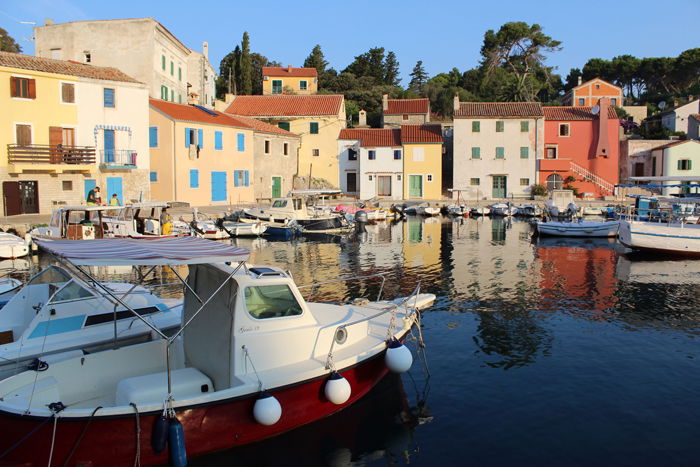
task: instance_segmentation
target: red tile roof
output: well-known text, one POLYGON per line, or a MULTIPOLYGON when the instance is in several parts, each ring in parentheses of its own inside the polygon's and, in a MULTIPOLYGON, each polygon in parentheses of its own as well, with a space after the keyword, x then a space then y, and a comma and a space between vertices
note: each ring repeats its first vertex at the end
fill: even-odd
POLYGON ((317 69, 312 67, 310 68, 279 67, 262 67, 262 76, 281 77, 318 77, 317 69))
POLYGON ((388 109, 384 111, 384 115, 422 114, 428 114, 430 109, 429 99, 425 98, 418 99, 388 99, 388 109))
POLYGON ((72 61, 57 60, 7 52, 0 52, 0 66, 51 73, 68 75, 93 79, 105 80, 136 83, 141 83, 115 68, 93 66, 72 61))
POLYGON ((489 118, 511 118, 534 117, 542 117, 543 113, 541 104, 536 102, 461 102, 459 108, 455 113, 455 118, 472 118, 476 117, 489 118))
POLYGON ((250 126, 257 132, 270 133, 284 136, 295 137, 299 138, 299 135, 288 131, 278 127, 254 118, 237 115, 232 115, 232 117, 250 126))
POLYGON ((365 129, 342 129, 338 138, 340 140, 360 140, 360 145, 363 147, 401 147, 401 130, 397 129, 379 129, 367 128, 365 129))
POLYGON ((700 144, 700 141, 694 140, 690 139, 692 140, 685 140, 675 141, 653 148, 653 150, 664 149, 680 145, 687 143, 693 143, 700 144))
POLYGON ((335 116, 339 114, 343 103, 344 95, 256 95, 254 96, 237 96, 225 112, 232 114, 258 117, 311 116, 335 116))
MULTIPOLYGON (((544 115, 546 120, 566 121, 576 121, 595 120, 597 119, 596 115, 592 111, 593 107, 587 106, 548 106, 543 107, 544 115)), ((608 119, 617 119, 619 118, 616 111, 613 107, 608 107, 608 119)))
POLYGON ((211 110, 206 111, 197 106, 191 105, 179 104, 151 98, 149 101, 150 106, 155 109, 176 120, 195 122, 207 124, 214 124, 249 129, 253 129, 253 127, 242 121, 232 116, 217 111, 211 110))
POLYGON ((441 124, 424 124, 422 125, 401 125, 401 139, 402 143, 442 143, 443 141, 441 124))

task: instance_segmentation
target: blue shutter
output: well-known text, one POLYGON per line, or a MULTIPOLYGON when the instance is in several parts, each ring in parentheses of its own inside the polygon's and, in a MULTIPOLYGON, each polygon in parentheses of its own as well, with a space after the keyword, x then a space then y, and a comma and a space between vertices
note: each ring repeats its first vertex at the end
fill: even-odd
POLYGON ((113 108, 115 107, 115 90, 112 88, 104 88, 103 92, 104 100, 104 107, 113 108))
POLYGON ((237 187, 239 186, 239 172, 238 170, 234 170, 234 186, 237 187))
POLYGON ((191 169, 190 172, 190 188, 197 188, 199 187, 198 176, 198 169, 191 169))
POLYGON ((244 186, 248 187, 249 185, 249 171, 247 170, 245 170, 245 182, 244 186))
POLYGON ((222 132, 220 131, 215 131, 215 150, 221 150, 223 149, 222 136, 222 132))
POLYGON ((226 172, 211 172, 211 191, 212 201, 225 201, 227 197, 226 182, 226 172))
POLYGON ((244 151, 245 149, 245 135, 242 133, 238 133, 237 136, 237 146, 238 151, 244 151))
POLYGON ((157 172, 155 171, 151 171, 150 174, 150 181, 153 182, 157 182, 157 172))
POLYGON ((153 148, 158 147, 158 128, 154 126, 150 127, 149 128, 149 147, 153 148))
POLYGON ((203 142, 204 144, 203 129, 198 129, 198 140, 197 142, 200 148, 202 148, 204 147, 203 142))
POLYGON ((190 128, 185 128, 185 145, 188 149, 190 145, 191 144, 190 137, 190 128))

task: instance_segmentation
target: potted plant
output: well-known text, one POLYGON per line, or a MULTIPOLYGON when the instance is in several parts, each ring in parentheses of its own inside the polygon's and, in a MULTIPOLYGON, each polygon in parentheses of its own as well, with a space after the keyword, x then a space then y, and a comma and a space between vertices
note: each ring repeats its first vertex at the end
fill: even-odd
POLYGON ((531 194, 534 200, 544 200, 548 197, 548 192, 547 188, 543 185, 539 184, 535 184, 531 186, 531 194))

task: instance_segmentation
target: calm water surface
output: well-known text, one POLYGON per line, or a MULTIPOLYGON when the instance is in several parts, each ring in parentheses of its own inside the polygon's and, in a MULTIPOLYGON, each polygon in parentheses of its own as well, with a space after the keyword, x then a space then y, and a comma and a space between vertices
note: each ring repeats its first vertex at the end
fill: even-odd
MULTIPOLYGON (((416 361, 409 375, 388 378, 362 401, 337 415, 265 442, 192 460, 191 465, 313 466, 454 465, 693 465, 700 465, 700 314, 699 307, 700 261, 669 261, 657 258, 625 256, 620 246, 607 240, 531 239, 532 226, 524 222, 481 219, 408 219, 407 223, 371 225, 362 237, 329 237, 277 243, 263 239, 233 240, 234 244, 251 250, 251 262, 274 264, 289 269, 299 285, 341 277, 380 273, 386 276, 384 297, 408 295, 416 285, 438 296, 435 305, 423 313, 423 330, 427 358, 416 361)), ((303 289, 308 299, 333 302, 359 296, 376 297, 380 284, 375 278, 303 289)), ((176 289, 164 287, 165 294, 177 294, 176 289)), ((167 283, 171 278, 164 274, 157 279, 167 283)))

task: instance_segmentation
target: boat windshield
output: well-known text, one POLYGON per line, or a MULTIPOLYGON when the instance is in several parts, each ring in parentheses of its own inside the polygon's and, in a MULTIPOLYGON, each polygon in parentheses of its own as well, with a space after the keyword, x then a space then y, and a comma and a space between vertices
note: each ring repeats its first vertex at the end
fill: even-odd
POLYGON ((284 317, 300 315, 302 313, 302 309, 288 285, 267 285, 265 286, 254 286, 246 287, 245 292, 245 297, 246 307, 250 315, 257 319, 264 319, 278 317, 284 317))
POLYGON ((46 284, 51 284, 64 283, 70 280, 71 276, 64 270, 58 267, 54 266, 49 266, 33 277, 28 281, 27 285, 46 284))
POLYGON ((51 303, 88 298, 92 298, 93 294, 79 283, 73 280, 67 284, 53 295, 49 302, 51 303))
POLYGON ((272 205, 273 208, 279 208, 286 207, 287 204, 287 200, 275 200, 272 205))
POLYGON ((61 211, 54 211, 51 216, 49 223, 49 226, 54 227, 60 227, 60 223, 61 211))

